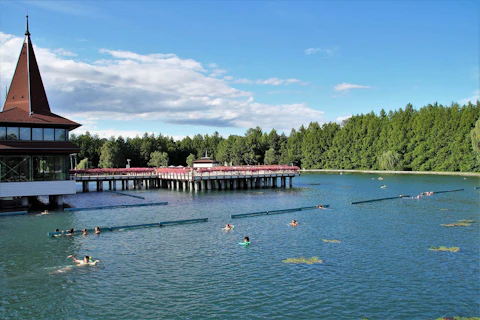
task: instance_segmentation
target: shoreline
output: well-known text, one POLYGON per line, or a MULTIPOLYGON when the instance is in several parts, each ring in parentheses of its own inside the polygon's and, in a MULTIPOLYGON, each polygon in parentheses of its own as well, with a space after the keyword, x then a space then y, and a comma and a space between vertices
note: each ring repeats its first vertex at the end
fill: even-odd
POLYGON ((445 172, 423 171, 398 171, 376 170, 362 170, 340 169, 301 169, 300 171, 303 173, 313 172, 328 173, 366 173, 381 174, 379 173, 386 174, 405 174, 409 175, 413 174, 420 175, 444 175, 459 176, 480 177, 480 173, 470 172, 445 172))

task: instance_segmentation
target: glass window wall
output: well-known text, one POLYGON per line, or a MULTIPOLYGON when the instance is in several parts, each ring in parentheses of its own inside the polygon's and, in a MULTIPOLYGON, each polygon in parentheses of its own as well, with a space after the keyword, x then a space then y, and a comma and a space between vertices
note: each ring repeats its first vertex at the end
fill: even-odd
POLYGON ((21 127, 20 130, 20 140, 31 140, 31 128, 25 127, 21 127))
POLYGON ((6 140, 7 135, 6 134, 6 127, 0 127, 0 140, 6 140))
POLYGON ((60 129, 56 128, 55 131, 55 141, 65 141, 66 139, 65 131, 67 130, 63 129, 60 129))
POLYGON ((7 127, 7 140, 18 140, 19 138, 19 127, 7 127))
POLYGON ((43 140, 43 128, 32 128, 32 140, 36 140, 41 141, 43 140))
POLYGON ((44 141, 54 141, 54 129, 52 128, 44 128, 44 141))
POLYGON ((14 182, 37 181, 68 180, 69 178, 69 156, 67 155, 24 156, 16 155, 9 155, 7 156, 0 156, 0 182, 14 182))

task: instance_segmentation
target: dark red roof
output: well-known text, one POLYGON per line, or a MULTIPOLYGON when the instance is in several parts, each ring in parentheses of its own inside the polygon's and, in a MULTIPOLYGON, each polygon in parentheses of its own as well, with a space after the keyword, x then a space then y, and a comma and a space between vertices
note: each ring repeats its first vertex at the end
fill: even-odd
POLYGON ((71 130, 80 126, 80 124, 59 116, 51 112, 50 108, 34 52, 28 29, 28 15, 27 18, 27 30, 25 34, 25 39, 20 54, 15 71, 2 112, 0 112, 0 122, 21 123, 44 124, 68 126, 71 130))
POLYGON ((25 124, 42 125, 42 127, 49 125, 59 127, 67 127, 72 130, 82 125, 62 117, 53 113, 33 114, 31 115, 27 112, 22 109, 18 107, 15 107, 10 109, 0 112, 0 124, 14 124, 18 125, 25 124))
POLYGON ((60 153, 78 153, 81 149, 71 142, 69 141, 29 141, 9 140, 4 141, 0 141, 0 152, 3 153, 16 153, 14 154, 26 153, 30 154, 35 153, 41 154, 60 153))

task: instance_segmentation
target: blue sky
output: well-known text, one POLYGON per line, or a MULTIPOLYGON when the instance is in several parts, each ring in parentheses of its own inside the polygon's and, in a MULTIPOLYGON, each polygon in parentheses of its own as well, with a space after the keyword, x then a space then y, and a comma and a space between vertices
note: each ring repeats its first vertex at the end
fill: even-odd
POLYGON ((10 85, 25 30, 25 14, 28 6, 30 32, 52 111, 83 124, 75 133, 88 131, 107 137, 112 135, 133 136, 146 132, 182 138, 187 135, 220 133, 225 136, 245 133, 248 128, 258 126, 268 133, 272 128, 289 133, 291 129, 317 121, 321 123, 341 120, 355 114, 394 110, 411 103, 417 108, 436 102, 448 105, 453 102, 465 103, 479 98, 479 23, 480 1, 186 1, 22 1, 0 0, 0 99, 4 102, 6 87, 10 85))

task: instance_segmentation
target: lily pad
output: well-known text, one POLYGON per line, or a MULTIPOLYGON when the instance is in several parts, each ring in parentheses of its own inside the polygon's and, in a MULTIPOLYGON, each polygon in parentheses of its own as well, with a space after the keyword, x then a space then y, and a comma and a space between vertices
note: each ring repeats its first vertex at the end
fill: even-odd
POLYGON ((319 260, 318 257, 315 256, 311 258, 298 257, 300 258, 289 258, 285 260, 282 260, 283 263, 305 264, 323 263, 323 260, 319 260))
POLYGON ((441 251, 446 252, 444 251, 452 252, 456 252, 460 251, 460 248, 458 247, 449 247, 441 246, 437 247, 433 246, 428 249, 431 251, 441 251))

